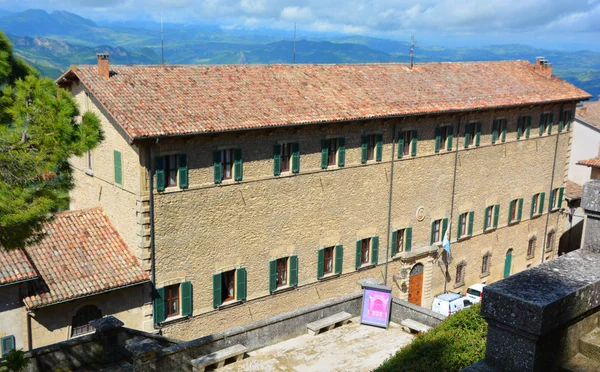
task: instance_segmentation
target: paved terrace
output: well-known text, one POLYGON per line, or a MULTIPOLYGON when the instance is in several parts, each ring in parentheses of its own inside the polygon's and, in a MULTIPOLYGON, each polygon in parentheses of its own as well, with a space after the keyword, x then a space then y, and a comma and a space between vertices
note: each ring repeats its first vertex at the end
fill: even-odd
POLYGON ((403 331, 397 323, 390 323, 388 330, 381 328, 360 324, 360 317, 351 318, 350 323, 313 336, 307 334, 283 342, 250 352, 244 360, 236 363, 229 364, 218 370, 223 372, 268 371, 300 371, 304 372, 319 371, 371 371, 402 347, 412 342, 414 336, 403 331))

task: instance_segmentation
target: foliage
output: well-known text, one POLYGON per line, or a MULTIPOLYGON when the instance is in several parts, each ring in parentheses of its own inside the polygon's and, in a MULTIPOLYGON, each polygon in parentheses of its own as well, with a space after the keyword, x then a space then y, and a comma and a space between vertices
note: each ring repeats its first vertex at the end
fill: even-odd
POLYGON ((420 335, 409 345, 402 348, 393 356, 387 360, 376 370, 377 372, 398 371, 458 371, 484 358, 485 354, 485 346, 487 331, 487 324, 480 314, 480 303, 460 311, 450 316, 437 327, 426 333, 420 335))
POLYGON ((0 363, 0 372, 19 372, 25 369, 31 361, 30 359, 25 357, 25 352, 21 350, 12 350, 7 354, 5 355, 0 363))
POLYGON ((93 113, 87 112, 81 116, 76 103, 70 93, 60 88, 49 78, 40 78, 26 63, 13 57, 11 46, 4 34, 0 33, 0 84, 3 88, 0 95, 0 247, 9 248, 22 247, 36 238, 43 224, 52 218, 51 214, 63 206, 65 193, 73 186, 71 170, 68 160, 72 155, 80 155, 96 146, 102 139, 99 120, 93 113))

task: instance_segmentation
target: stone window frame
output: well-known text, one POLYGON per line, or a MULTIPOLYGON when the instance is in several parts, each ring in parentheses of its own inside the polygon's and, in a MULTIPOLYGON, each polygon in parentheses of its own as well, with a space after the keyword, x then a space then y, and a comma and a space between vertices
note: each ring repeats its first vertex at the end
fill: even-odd
POLYGON ((464 259, 457 264, 455 268, 456 268, 455 281, 454 288, 457 288, 465 285, 465 280, 467 263, 464 259), (460 278, 459 277, 459 272, 460 274, 460 278), (459 282, 458 279, 459 279, 461 280, 459 282))
POLYGON ((526 259, 532 259, 535 257, 535 253, 537 246, 537 237, 535 236, 531 236, 528 241, 528 243, 526 255, 526 259), (533 242, 533 250, 532 248, 530 253, 530 251, 531 245, 533 242))
POLYGON ((546 253, 551 252, 553 251, 556 239, 556 231, 557 230, 553 229, 548 232, 548 233, 546 237, 546 244, 544 248, 544 252, 546 253))
POLYGON ((483 278, 488 276, 491 274, 491 270, 492 262, 491 263, 492 257, 492 253, 491 251, 487 251, 482 257, 482 270, 481 268, 480 278, 483 278), (486 266, 486 271, 483 270, 483 265, 484 261, 487 257, 486 266))

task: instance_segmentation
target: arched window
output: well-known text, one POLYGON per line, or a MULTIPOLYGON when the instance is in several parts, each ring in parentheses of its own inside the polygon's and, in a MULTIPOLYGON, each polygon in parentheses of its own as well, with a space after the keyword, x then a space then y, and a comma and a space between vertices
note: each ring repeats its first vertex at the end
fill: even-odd
POLYGON ((491 252, 487 252, 482 258, 481 273, 481 277, 487 276, 490 274, 491 258, 492 255, 491 252))
POLYGON ((102 313, 96 306, 92 305, 88 305, 79 309, 73 318, 72 327, 71 337, 74 337, 93 332, 95 329, 88 323, 92 320, 98 319, 102 317, 102 313))
POLYGON ((535 256, 535 252, 537 240, 536 237, 531 237, 528 243, 527 256, 528 259, 532 258, 535 256))
POLYGON ((461 261, 456 267, 455 286, 457 286, 464 285, 465 279, 466 262, 465 261, 461 261))
POLYGON ((552 231, 548 233, 546 243, 546 252, 552 251, 554 247, 555 243, 555 231, 552 231))

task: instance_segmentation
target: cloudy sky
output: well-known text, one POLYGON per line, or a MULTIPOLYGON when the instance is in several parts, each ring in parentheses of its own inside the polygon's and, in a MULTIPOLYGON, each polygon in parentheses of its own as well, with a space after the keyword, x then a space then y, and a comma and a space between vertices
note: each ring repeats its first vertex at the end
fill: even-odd
POLYGON ((0 8, 16 11, 28 8, 55 9, 67 10, 98 21, 119 21, 131 19, 146 20, 160 20, 161 9, 166 22, 187 23, 206 23, 217 24, 224 28, 247 29, 251 30, 263 28, 290 29, 295 21, 301 30, 336 32, 390 37, 397 39, 405 39, 412 34, 431 43, 437 40, 446 44, 467 44, 485 40, 489 43, 527 43, 540 46, 553 46, 564 48, 586 46, 590 49, 600 50, 600 0, 450 0, 442 1, 420 0, 409 1, 399 0, 196 0, 20 0, 17 7, 14 0, 0 0, 0 8))

